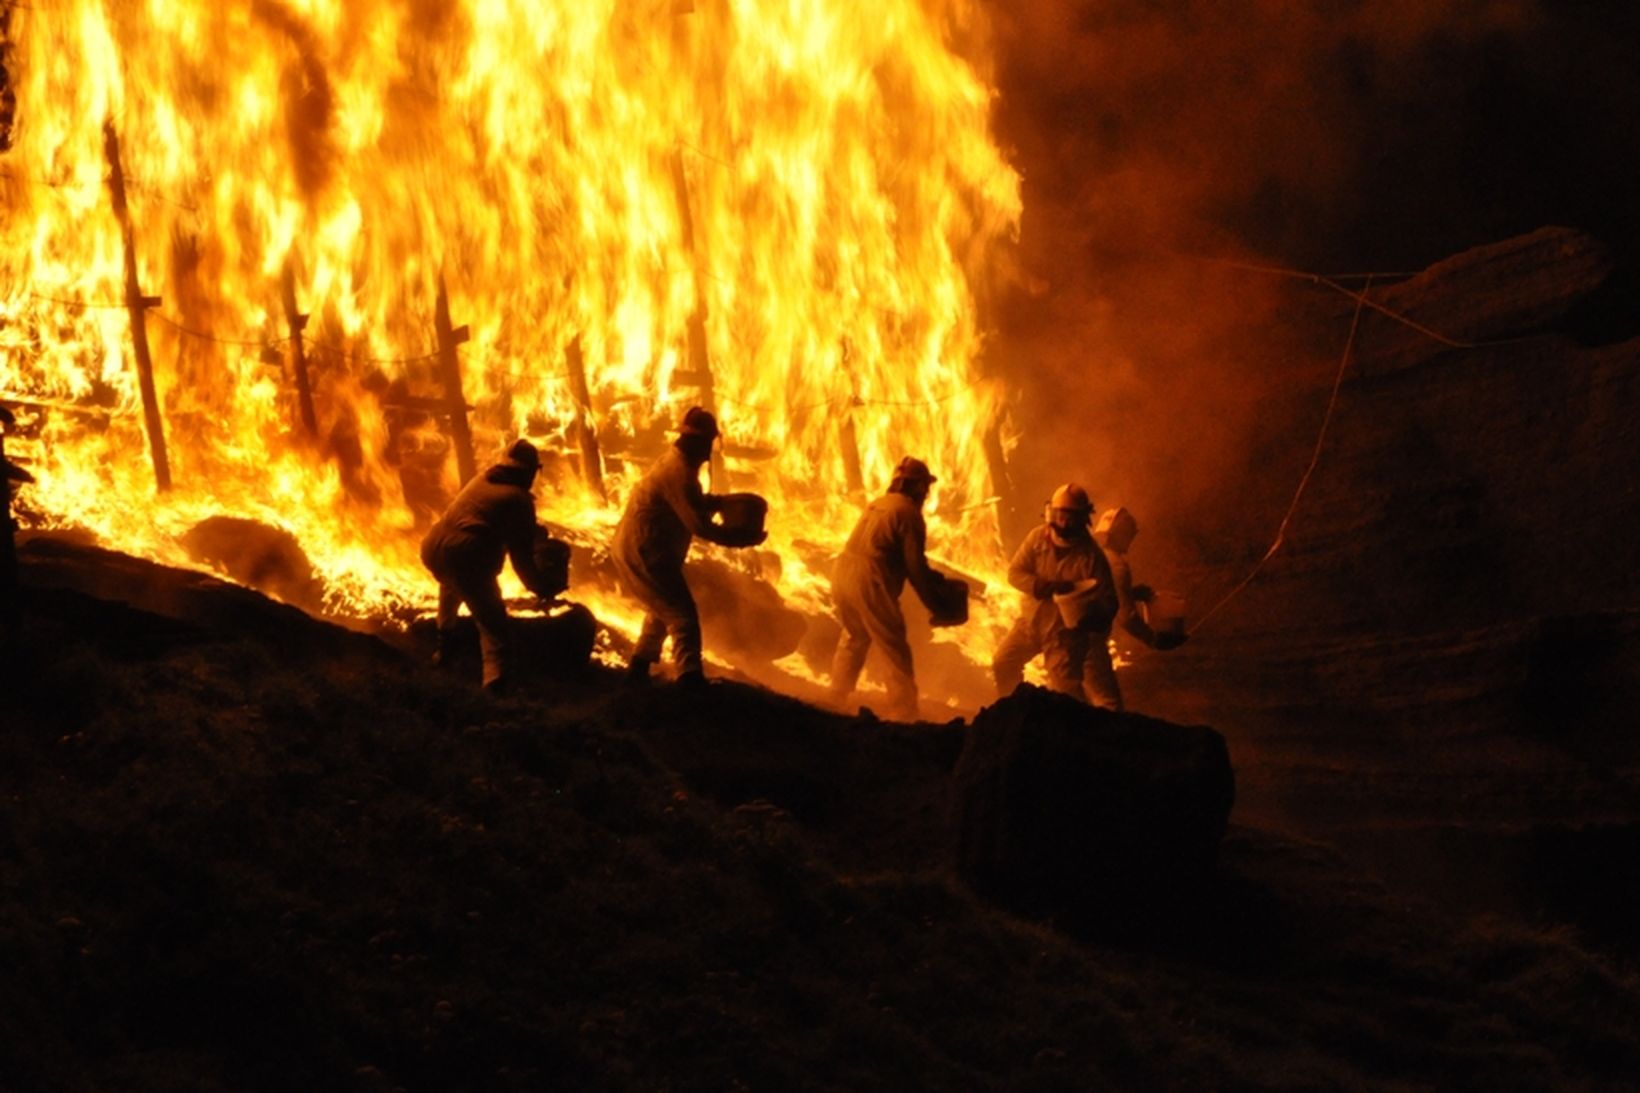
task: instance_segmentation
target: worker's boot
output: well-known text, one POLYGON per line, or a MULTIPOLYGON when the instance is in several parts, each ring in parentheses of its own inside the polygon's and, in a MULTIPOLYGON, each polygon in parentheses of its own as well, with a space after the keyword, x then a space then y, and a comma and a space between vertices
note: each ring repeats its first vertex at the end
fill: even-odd
POLYGON ((653 658, 642 656, 634 656, 630 660, 626 670, 626 681, 631 684, 646 684, 649 679, 650 668, 654 662, 653 658))
POLYGON ((702 671, 698 669, 681 673, 676 680, 678 689, 687 693, 696 694, 703 693, 707 688, 707 679, 702 671))

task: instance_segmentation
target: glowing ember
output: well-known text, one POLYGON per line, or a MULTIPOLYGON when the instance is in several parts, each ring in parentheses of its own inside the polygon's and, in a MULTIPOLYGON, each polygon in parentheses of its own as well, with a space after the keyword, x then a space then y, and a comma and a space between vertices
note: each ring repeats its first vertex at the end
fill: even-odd
MULTIPOLYGON (((15 446, 40 480, 30 496, 47 523, 84 526, 116 548, 185 563, 177 538, 202 518, 226 512, 290 529, 319 568, 333 609, 365 613, 429 601, 434 590, 415 557, 418 529, 458 485, 459 413, 451 415, 447 367, 455 359, 478 464, 524 434, 550 455, 539 491, 542 515, 599 540, 613 526, 627 482, 646 465, 686 405, 715 405, 729 441, 722 463, 733 487, 765 493, 783 593, 813 607, 824 579, 804 566, 799 541, 835 548, 902 453, 927 458, 941 479, 929 509, 932 554, 986 576, 1001 556, 983 438, 997 425, 1001 393, 977 374, 982 331, 974 297, 992 247, 1016 228, 1019 180, 990 140, 982 13, 968 0, 890 0, 864 5, 801 0, 352 2, 57 1, 11 9, 7 61, 18 104, 9 148, 0 157, 0 391, 36 428, 15 446), (158 492, 127 306, 132 291, 159 299, 144 318, 172 488, 158 492), (109 180, 116 154, 129 208, 134 285, 109 180), (581 459, 594 430, 604 493, 581 459)), ((982 614, 963 639, 988 652, 991 636, 982 614)))

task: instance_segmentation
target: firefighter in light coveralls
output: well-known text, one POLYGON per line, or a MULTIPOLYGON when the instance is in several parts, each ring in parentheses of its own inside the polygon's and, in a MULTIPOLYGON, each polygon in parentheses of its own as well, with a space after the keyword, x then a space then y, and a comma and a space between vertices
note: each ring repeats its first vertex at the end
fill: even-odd
POLYGON ((1051 688, 1099 707, 1121 711, 1122 701, 1108 647, 1110 629, 1119 604, 1109 561, 1090 533, 1093 508, 1086 491, 1079 485, 1067 484, 1056 490, 1049 503, 1045 523, 1029 532, 1009 565, 1009 582, 1025 594, 1025 611, 993 655, 993 673, 1000 696, 1009 694, 1022 682, 1024 666, 1041 653, 1051 688), (1074 593, 1082 587, 1080 625, 1067 626, 1054 595, 1074 593))
POLYGON ((833 706, 842 707, 854 690, 871 645, 876 643, 888 662, 888 717, 897 720, 916 720, 918 699, 912 657, 899 598, 908 580, 923 603, 934 610, 941 597, 945 577, 929 567, 926 557, 926 525, 921 511, 934 478, 924 462, 907 456, 895 468, 887 494, 870 504, 852 532, 832 572, 832 598, 844 632, 832 664, 829 693, 833 706))
POLYGON ((697 607, 684 576, 683 567, 694 536, 728 547, 751 547, 765 540, 766 531, 746 537, 711 521, 721 507, 721 498, 703 491, 698 476, 720 434, 715 416, 698 406, 686 412, 672 447, 658 459, 633 489, 616 530, 611 554, 624 587, 646 608, 644 622, 627 670, 631 680, 646 680, 668 635, 679 684, 690 688, 704 685, 701 630, 697 607))
POLYGON ((1102 512, 1093 532, 1096 543, 1103 549, 1111 568, 1119 604, 1114 622, 1138 640, 1155 649, 1167 651, 1182 645, 1187 638, 1184 634, 1165 631, 1158 633, 1137 609, 1137 604, 1150 602, 1154 592, 1148 585, 1134 584, 1127 552, 1138 531, 1136 519, 1121 506, 1102 512))
POLYGON ((508 448, 503 459, 468 482, 426 534, 421 545, 421 560, 439 582, 438 628, 439 650, 435 662, 448 663, 459 606, 465 602, 478 628, 483 662, 484 689, 496 693, 506 688, 509 669, 508 617, 497 579, 507 557, 526 588, 541 595, 556 595, 537 569, 533 557, 536 517, 531 488, 540 465, 537 451, 527 440, 519 439, 508 448))

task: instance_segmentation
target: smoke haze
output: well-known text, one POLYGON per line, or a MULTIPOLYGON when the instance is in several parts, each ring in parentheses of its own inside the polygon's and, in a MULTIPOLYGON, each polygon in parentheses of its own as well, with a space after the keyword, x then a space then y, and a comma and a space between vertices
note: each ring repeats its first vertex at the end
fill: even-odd
POLYGON ((1025 178, 1018 283, 1006 297, 994 362, 1017 381, 1020 441, 1011 461, 1023 508, 1067 477, 1086 482, 1098 505, 1127 504, 1143 528, 1135 554, 1189 561, 1262 554, 1278 517, 1302 471, 1349 328, 1350 304, 1293 281, 1203 258, 1326 272, 1415 271, 1453 253, 1555 223, 1586 228, 1632 260, 1640 240, 1632 193, 1640 83, 1635 71, 1640 18, 1631 4, 1554 5, 1528 0, 1254 3, 1116 1, 995 5, 1002 94, 996 124, 1025 178))

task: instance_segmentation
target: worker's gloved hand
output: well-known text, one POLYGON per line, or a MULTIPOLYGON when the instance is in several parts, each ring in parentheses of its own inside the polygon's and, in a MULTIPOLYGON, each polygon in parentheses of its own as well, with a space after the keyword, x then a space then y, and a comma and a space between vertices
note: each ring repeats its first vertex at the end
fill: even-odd
POLYGON ((1132 587, 1131 594, 1133 601, 1140 603, 1148 603, 1154 598, 1154 591, 1151 586, 1144 584, 1137 584, 1132 587))
POLYGON ((1182 645, 1188 640, 1188 636, 1183 633, 1167 631, 1156 634, 1154 646, 1157 650, 1168 651, 1177 648, 1182 645))

